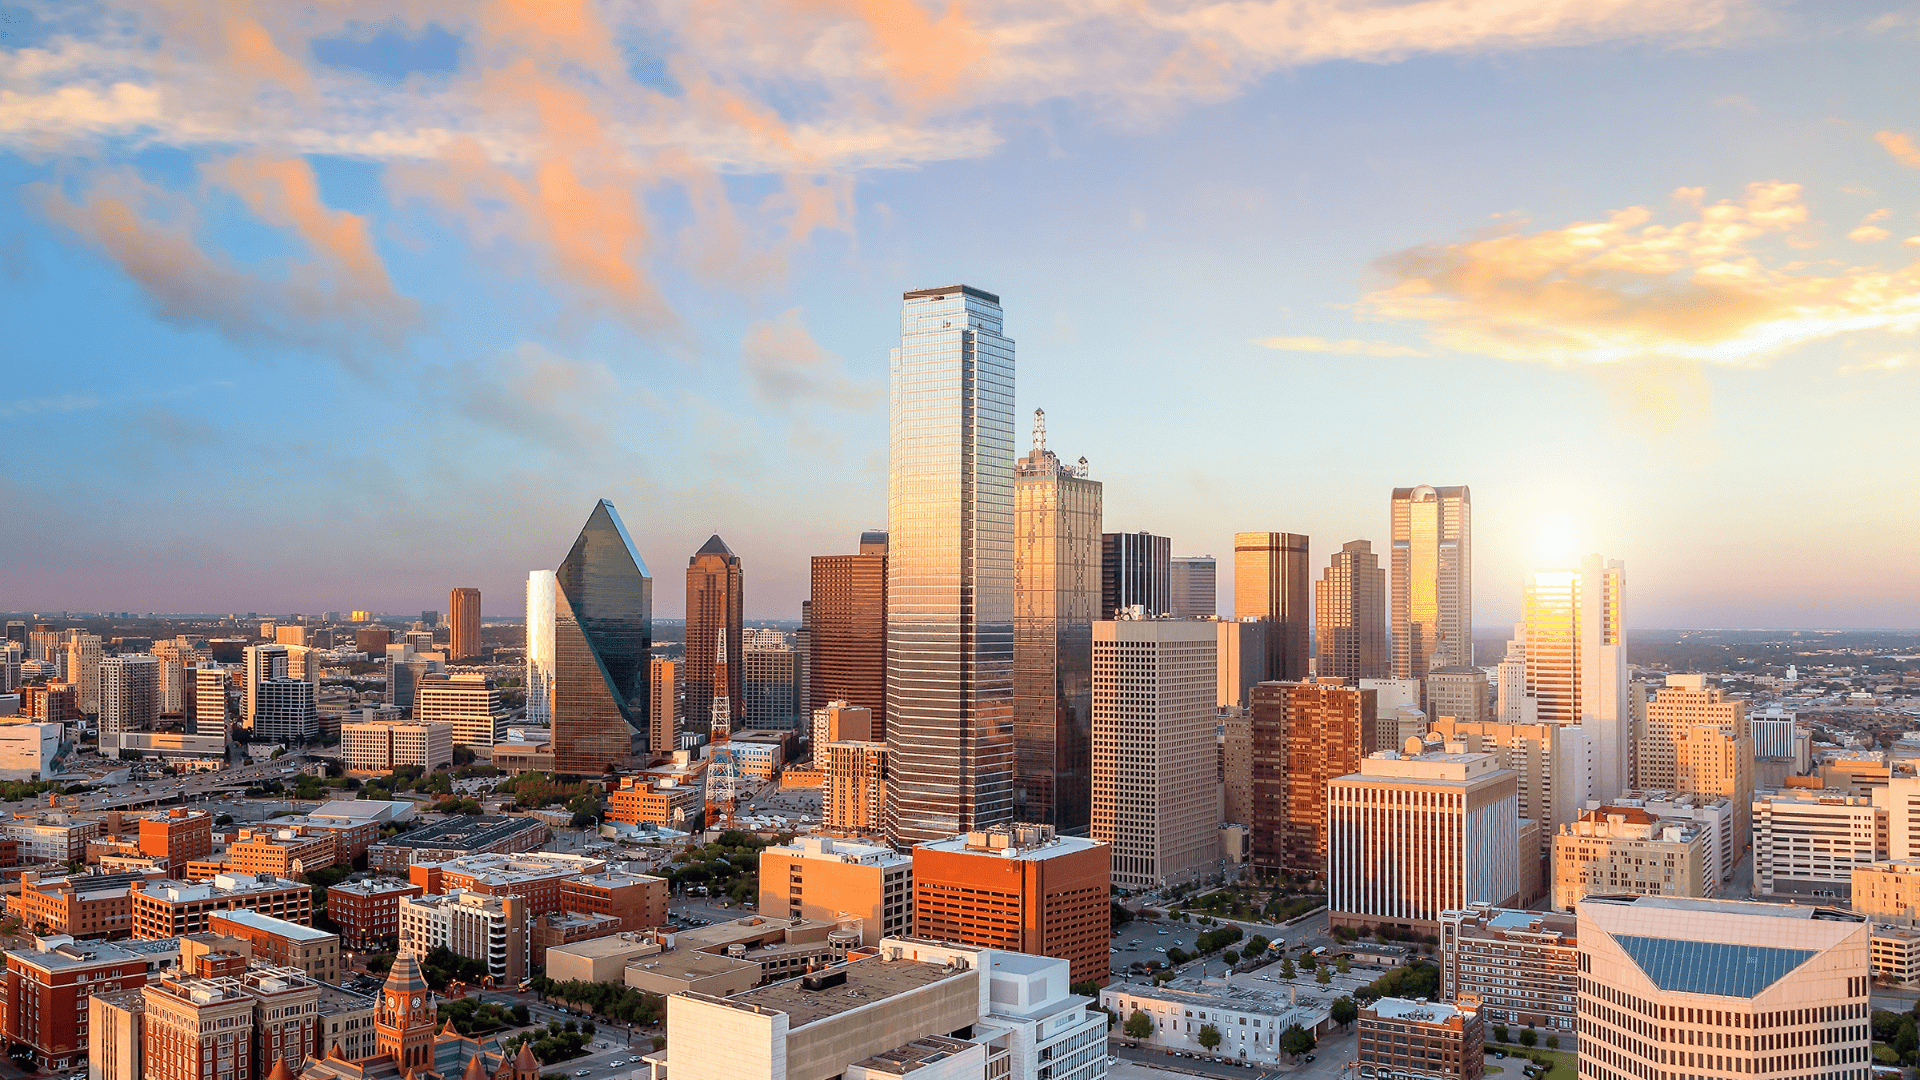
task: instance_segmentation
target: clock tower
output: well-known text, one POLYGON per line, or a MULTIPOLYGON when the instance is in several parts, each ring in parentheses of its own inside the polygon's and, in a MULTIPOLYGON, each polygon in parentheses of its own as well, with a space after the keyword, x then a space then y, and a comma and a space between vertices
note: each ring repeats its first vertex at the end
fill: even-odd
POLYGON ((402 1074, 431 1071, 434 1062, 435 1012, 433 996, 412 951, 402 951, 396 960, 383 987, 375 1023, 376 1055, 390 1055, 402 1074))

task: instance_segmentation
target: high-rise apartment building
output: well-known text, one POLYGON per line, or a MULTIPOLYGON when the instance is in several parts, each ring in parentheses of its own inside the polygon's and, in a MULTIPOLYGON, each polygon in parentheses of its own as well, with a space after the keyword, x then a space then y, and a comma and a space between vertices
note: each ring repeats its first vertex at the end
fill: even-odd
POLYGON ((792 730, 800 725, 802 714, 800 691, 800 657, 787 635, 777 630, 748 630, 742 656, 745 670, 740 680, 743 698, 733 707, 743 727, 752 730, 792 730))
POLYGON ((1463 722, 1476 723, 1493 719, 1487 674, 1479 667, 1455 667, 1432 668, 1425 677, 1426 712, 1431 718, 1452 717, 1463 722))
POLYGON ((158 641, 152 645, 151 653, 159 664, 159 683, 155 710, 161 715, 180 714, 185 710, 191 691, 186 673, 198 659, 198 654, 184 637, 170 640, 158 641))
POLYGON ((481 653, 481 596, 479 588, 460 587, 450 590, 449 611, 449 660, 462 660, 479 657, 481 653))
POLYGON ((886 701, 888 533, 872 530, 862 533, 859 554, 814 557, 811 561, 811 597, 806 610, 808 637, 808 689, 805 709, 810 713, 835 700, 846 701, 872 710, 878 726, 875 738, 884 738, 886 701))
MULTIPOLYGON (((1528 722, 1581 725, 1594 749, 1594 787, 1582 798, 1605 801, 1628 787, 1635 772, 1630 766, 1634 747, 1627 734, 1632 720, 1628 698, 1623 605, 1624 563, 1590 554, 1578 569, 1536 570, 1525 578, 1522 620, 1515 632, 1523 635, 1522 701, 1512 701, 1504 684, 1501 693, 1503 716, 1510 706, 1528 722)), ((1502 665, 1503 684, 1507 665, 1502 665)))
POLYGON ((716 533, 690 559, 687 573, 685 670, 682 674, 687 725, 695 731, 706 732, 713 721, 713 700, 717 695, 728 698, 736 715, 734 725, 738 727, 738 715, 743 698, 744 650, 743 616, 744 586, 742 562, 716 533), (726 662, 727 685, 715 685, 716 659, 726 662), (717 643, 724 639, 729 654, 723 658, 715 657, 717 643))
POLYGON ((1251 693, 1252 790, 1251 855, 1255 867, 1264 874, 1324 875, 1327 869, 1327 791, 1330 780, 1358 772, 1375 742, 1375 691, 1344 686, 1338 678, 1302 683, 1262 682, 1251 693))
POLYGON ((529 971, 530 960, 526 898, 512 895, 487 896, 456 888, 447 894, 400 898, 399 903, 399 943, 402 956, 409 952, 422 957, 442 946, 463 957, 482 963, 496 984, 516 985, 529 971))
POLYGON ((1818 1080, 1868 1080, 1872 1064, 1870 925, 1864 917, 1830 908, 1648 896, 1591 897, 1579 905, 1578 1076, 1595 1080, 1755 1076, 1818 1080))
POLYGON ((228 734, 228 712, 230 679, 227 670, 217 666, 206 665, 193 669, 193 711, 189 734, 224 736, 228 734))
POLYGON ((1384 924, 1411 927, 1424 934, 1437 932, 1444 913, 1491 896, 1502 908, 1524 902, 1516 853, 1520 847, 1517 777, 1492 755, 1435 751, 1409 755, 1384 752, 1364 757, 1355 773, 1331 779, 1325 786, 1329 922, 1333 925, 1376 927, 1384 924))
POLYGON ((1163 616, 1171 612, 1170 538, 1143 533, 1102 533, 1101 538, 1100 619, 1111 620, 1137 605, 1149 616, 1163 616))
POLYGON ((1267 532, 1235 533, 1234 614, 1236 619, 1257 618, 1266 622, 1268 666, 1262 678, 1278 681, 1298 681, 1307 677, 1311 598, 1308 536, 1299 534, 1267 532))
POLYGON ((554 674, 552 736, 556 771, 567 774, 594 775, 631 766, 648 754, 652 581, 612 503, 600 500, 556 573, 554 674))
POLYGON ((1348 542, 1335 554, 1316 587, 1316 672, 1317 677, 1374 678, 1386 676, 1389 660, 1386 627, 1386 573, 1367 540, 1348 542))
POLYGON ((1223 730, 1221 782, 1223 790, 1222 822, 1250 826, 1253 819, 1253 752, 1252 719, 1245 709, 1235 709, 1220 719, 1223 730))
POLYGON ((83 632, 71 631, 65 643, 65 679, 76 688, 79 707, 83 714, 96 717, 100 710, 100 665, 103 658, 102 640, 97 636, 83 632))
POLYGON ((1217 590, 1217 563, 1212 555, 1197 556, 1171 557, 1170 566, 1171 614, 1176 618, 1203 618, 1218 615, 1217 590))
POLYGON ((1471 491, 1465 486, 1442 487, 1422 486, 1394 489, 1391 499, 1391 550, 1390 567, 1392 675, 1399 678, 1422 678, 1434 667, 1473 666, 1472 610, 1471 491))
POLYGON ((1197 883, 1216 867, 1222 806, 1215 766, 1215 624, 1199 620, 1124 620, 1096 622, 1092 627, 1093 725, 1092 837, 1110 846, 1114 883, 1130 890, 1197 883))
POLYGON ((1045 446, 1044 414, 1036 409, 1033 451, 1017 463, 1014 482, 1015 590, 1014 616, 1013 723, 1015 764, 1012 811, 1017 820, 1050 824, 1065 833, 1082 834, 1089 828, 1091 808, 1091 628, 1101 606, 1102 484, 1087 477, 1086 465, 1068 466, 1045 446))
POLYGON ((823 829, 837 836, 878 836, 883 833, 887 778, 887 743, 878 741, 832 741, 820 745, 815 755, 816 764, 825 775, 823 829))
POLYGON ((1012 811, 1013 770, 1012 697, 1014 586, 1014 342, 1004 335, 999 297, 967 285, 905 292, 899 346, 892 354, 890 384, 889 522, 886 734, 890 749, 887 838, 895 846, 946 838, 1008 820, 1012 811))
POLYGON ((454 744, 468 746, 492 746, 506 739, 507 712, 500 705, 499 692, 486 675, 477 673, 427 674, 417 685, 413 719, 423 723, 446 723, 451 731, 454 744))
POLYGON ((1111 923, 1111 859, 1106 845, 1091 839, 1059 836, 1049 825, 1004 825, 913 847, 914 936, 1069 960, 1072 981, 1107 983, 1111 923))
POLYGON ((650 661, 652 699, 650 703, 649 744, 653 756, 659 758, 679 748, 680 733, 683 729, 683 709, 682 690, 679 675, 681 665, 679 661, 655 658, 650 661))
POLYGON ((1246 709, 1251 687, 1264 680, 1268 663, 1267 648, 1268 623, 1260 619, 1222 619, 1215 622, 1218 684, 1217 703, 1221 709, 1246 709))
POLYGON ((1671 674, 1645 705, 1646 722, 1638 737, 1636 786, 1651 789, 1681 790, 1680 743, 1692 728, 1705 725, 1741 736, 1749 735, 1744 701, 1727 698, 1719 687, 1707 685, 1705 676, 1697 674, 1671 674))
POLYGON ((294 744, 311 741, 319 736, 319 721, 315 684, 302 679, 276 678, 263 681, 252 689, 255 711, 250 727, 257 741, 294 744))
POLYGON ((526 718, 529 723, 544 724, 552 721, 554 682, 557 579, 554 570, 535 570, 529 572, 526 590, 526 678, 526 718))
POLYGON ((242 670, 242 719, 245 726, 252 728, 259 708, 258 698, 259 687, 269 681, 289 678, 289 655, 287 646, 273 644, 249 646, 244 650, 244 666, 242 670))
POLYGON ((909 937, 913 926, 913 858, 883 847, 821 837, 800 837, 785 845, 770 846, 761 852, 759 868, 760 891, 757 909, 769 916, 830 922, 857 918, 861 946, 877 946, 883 937, 909 937))
POLYGON ((160 662, 152 655, 124 655, 103 658, 99 663, 100 694, 99 703, 99 733, 103 735, 150 730, 158 714, 160 662))

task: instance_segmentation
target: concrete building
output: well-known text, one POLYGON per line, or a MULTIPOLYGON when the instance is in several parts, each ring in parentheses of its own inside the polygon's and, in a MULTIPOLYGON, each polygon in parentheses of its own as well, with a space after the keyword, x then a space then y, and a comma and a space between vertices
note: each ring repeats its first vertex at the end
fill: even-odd
POLYGON ((883 742, 859 741, 836 741, 823 744, 815 757, 825 776, 822 829, 833 836, 879 836, 883 832, 887 769, 887 744, 883 742))
POLYGON ((212 830, 213 815, 207 811, 175 807, 139 817, 137 828, 138 842, 141 853, 159 860, 165 860, 168 866, 183 866, 189 861, 211 857, 213 850, 212 830))
POLYGON ((31 947, 7 951, 4 978, 5 1004, 0 1009, 0 1024, 12 1048, 15 1061, 39 1069, 63 1071, 86 1065, 91 1045, 85 1026, 90 1017, 88 998, 94 995, 140 990, 160 966, 159 960, 125 946, 99 941, 76 941, 61 934, 33 939, 31 947))
POLYGON ((456 890, 444 896, 403 897, 399 901, 399 948, 424 956, 435 948, 446 947, 455 954, 483 963, 494 986, 516 986, 531 971, 526 901, 516 896, 484 896, 456 890))
POLYGON ((1487 902, 1443 912, 1440 922, 1441 1001, 1477 1001, 1487 1022, 1567 1032, 1575 1029, 1578 970, 1577 919, 1567 914, 1499 908, 1487 902))
POLYGON ((1304 874, 1318 876, 1327 873, 1327 785, 1332 779, 1358 772, 1375 739, 1375 691, 1349 687, 1334 679, 1297 683, 1266 682, 1254 687, 1251 698, 1253 820, 1251 845, 1253 864, 1262 874, 1304 874))
POLYGON ((81 819, 61 811, 28 810, 15 812, 10 820, 0 820, 0 838, 13 840, 17 843, 19 860, 23 863, 67 863, 84 861, 87 842, 102 834, 102 822, 95 819, 81 819))
POLYGON ((622 776, 619 787, 608 793, 607 821, 628 824, 651 824, 686 830, 697 828, 703 819, 705 799, 705 778, 703 770, 683 776, 622 776))
POLYGON ((1471 495, 1467 486, 1421 486, 1393 489, 1390 505, 1391 552, 1389 582, 1393 677, 1419 680, 1435 667, 1473 665, 1472 615, 1471 495))
POLYGON ((1290 1059, 1280 1047, 1280 1038, 1289 1026, 1297 1025, 1318 1037, 1331 1031, 1330 1007, 1335 995, 1308 983, 1299 987, 1264 989, 1186 977, 1159 986, 1127 982, 1111 984, 1101 989, 1100 1004, 1117 1015, 1122 1026, 1136 1013, 1146 1016, 1153 1028, 1143 1044, 1156 1050, 1224 1058, 1252 1066, 1278 1065, 1290 1059), (1218 1047, 1208 1051, 1200 1036, 1210 1026, 1222 1036, 1218 1047))
POLYGON ((1223 618, 1214 623, 1217 635, 1216 662, 1218 677, 1217 704, 1223 710, 1246 710, 1250 704, 1250 692, 1255 685, 1265 680, 1268 660, 1266 638, 1269 624, 1256 618, 1241 619, 1223 618))
POLYGON ((1450 717, 1464 723, 1479 723, 1493 720, 1487 675, 1484 670, 1476 667, 1450 666, 1429 670, 1424 681, 1425 711, 1430 718, 1450 717))
POLYGON ((774 779, 785 763, 786 733, 774 731, 745 731, 733 736, 728 744, 739 776, 768 781, 774 779))
POLYGON ((1356 1074, 1363 1080, 1477 1080, 1484 1075, 1485 1020, 1475 1008, 1387 997, 1359 1010, 1357 1026, 1356 1074))
POLYGON ((208 932, 247 941, 253 957, 277 967, 297 969, 316 982, 337 984, 342 978, 339 935, 245 909, 234 909, 214 913, 208 920, 208 932))
POLYGON ((857 917, 863 946, 876 945, 882 937, 905 937, 913 930, 913 859, 883 847, 817 837, 800 837, 786 845, 765 848, 760 856, 758 911, 773 917, 785 912, 790 918, 826 921, 857 917))
MULTIPOLYGON (((690 557, 686 576, 685 705, 688 724, 696 732, 706 733, 713 719, 713 702, 716 697, 727 697, 737 714, 742 695, 744 637, 743 632, 743 567, 739 558, 716 533, 690 557), (717 672, 725 677, 725 685, 714 685, 717 672), (726 656, 715 655, 718 647, 725 647, 726 656)), ((728 722, 738 728, 737 715, 728 722)))
POLYGON ((680 736, 684 726, 684 711, 683 689, 680 678, 681 666, 679 661, 654 657, 650 662, 652 698, 649 704, 650 729, 649 744, 655 757, 664 757, 679 748, 680 736))
POLYGON ((913 847, 914 936, 1067 959, 1072 963, 1072 981, 1107 981, 1112 859, 1106 844, 1083 838, 1059 836, 1050 826, 1017 825, 997 827, 913 847))
POLYGON ((99 730, 101 734, 144 731, 151 728, 160 711, 160 661, 153 656, 136 654, 107 657, 97 660, 100 685, 99 714, 99 730))
MULTIPOLYGON (((1704 887, 1708 895, 1731 883, 1745 856, 1737 841, 1735 824, 1738 819, 1730 799, 1712 794, 1632 790, 1611 801, 1609 805, 1639 808, 1659 819, 1675 819, 1692 821, 1701 828, 1705 842, 1706 865, 1703 869, 1704 887)), ((1601 804, 1591 803, 1586 809, 1596 809, 1601 804)))
POLYGON ((1908 985, 1920 978, 1920 931, 1910 926, 1874 925, 1871 934, 1871 955, 1874 975, 1896 985, 1908 985))
POLYGON ((1399 924, 1428 934, 1438 929, 1443 913, 1491 896, 1500 907, 1523 903, 1520 863, 1533 855, 1522 846, 1515 773, 1501 768, 1494 755, 1463 753, 1457 745, 1450 750, 1401 755, 1385 752, 1362 759, 1358 772, 1331 780, 1327 787, 1327 859, 1329 924, 1362 927, 1399 924))
POLYGON ((1581 813, 1576 821, 1562 827, 1554 841, 1552 857, 1552 907, 1568 912, 1584 895, 1630 893, 1670 897, 1700 897, 1706 895, 1709 859, 1704 828, 1690 820, 1661 819, 1638 807, 1601 806, 1581 813))
POLYGON ((776 630, 750 630, 743 651, 742 702, 734 708, 747 730, 783 732, 800 727, 805 712, 800 695, 801 657, 788 636, 776 630))
POLYGON ((418 766, 430 772, 445 765, 450 767, 455 743, 454 728, 448 723, 380 720, 341 724, 341 760, 349 772, 371 775, 385 775, 402 766, 418 766))
POLYGON ((269 875, 244 875, 223 873, 203 882, 188 883, 167 878, 137 884, 130 895, 134 938, 158 940, 205 932, 214 913, 242 908, 305 925, 312 925, 312 889, 305 884, 269 875))
POLYGON ((423 724, 443 723, 449 725, 454 745, 490 747, 505 739, 508 712, 500 706, 498 691, 487 676, 475 673, 427 674, 418 682, 412 720, 423 724))
POLYGON ((564 882, 580 875, 605 873, 607 863, 597 858, 542 851, 514 854, 480 854, 439 862, 416 861, 409 869, 408 879, 428 895, 443 895, 458 890, 482 896, 515 896, 525 900, 529 918, 563 910, 564 882))
POLYGON ((1093 789, 1091 837, 1108 845, 1113 861, 1113 882, 1125 889, 1144 889, 1197 882, 1218 873, 1217 832, 1222 808, 1215 766, 1215 624, 1197 620, 1125 620, 1096 622, 1092 627, 1093 789))
POLYGON ((1564 782, 1569 776, 1580 777, 1586 745, 1578 729, 1549 724, 1512 724, 1489 721, 1474 723, 1442 715, 1430 723, 1431 732, 1447 743, 1461 743, 1469 753, 1491 753, 1498 758, 1502 767, 1515 772, 1517 805, 1520 817, 1541 823, 1543 853, 1551 848, 1552 838, 1561 826, 1575 820, 1582 807, 1578 797, 1585 785, 1564 782))
POLYGON ((227 670, 217 666, 203 665, 192 670, 193 718, 189 733, 204 737, 217 736, 224 740, 228 734, 228 722, 231 680, 227 670))
POLYGON ((1640 896, 1586 899, 1577 909, 1580 956, 1578 1074, 1598 1080, 1667 1076, 1769 1076, 1867 1079, 1871 1062, 1870 989, 1870 930, 1865 918, 1840 911, 1803 906, 1640 896))
POLYGON ((0 726, 0 780, 40 781, 54 776, 54 763, 59 754, 65 726, 55 723, 9 723, 0 726))
POLYGON ((528 930, 529 956, 532 967, 539 970, 545 967, 549 950, 555 947, 609 937, 621 932, 622 920, 615 916, 559 912, 539 916, 532 919, 528 930))
POLYGON ((1591 786, 1577 794, 1580 802, 1610 799, 1628 787, 1671 788, 1672 784, 1633 783, 1635 742, 1628 738, 1632 708, 1628 698, 1624 627, 1625 563, 1590 554, 1578 568, 1535 570, 1525 577, 1522 622, 1516 625, 1516 645, 1510 645, 1509 653, 1518 657, 1515 673, 1502 668, 1502 721, 1578 725, 1593 749, 1591 786))
POLYGON ((1692 728, 1702 725, 1748 735, 1744 701, 1726 698, 1719 687, 1706 685, 1706 676, 1695 674, 1671 674, 1646 704, 1646 723, 1640 734, 1637 758, 1639 773, 1636 785, 1645 788, 1680 790, 1679 743, 1692 728))
POLYGON ((1234 709, 1221 718, 1221 782, 1223 790, 1222 822, 1247 826, 1250 837, 1253 806, 1252 763, 1253 750, 1252 719, 1244 710, 1234 709))
POLYGON ((1887 858, 1887 812, 1867 798, 1833 790, 1796 788, 1755 794, 1751 806, 1753 829, 1753 884, 1757 895, 1779 895, 1846 902, 1851 894, 1854 871, 1887 858))
POLYGON ((100 668, 103 658, 102 640, 95 635, 69 630, 64 646, 65 664, 62 673, 64 680, 75 687, 80 713, 96 717, 101 711, 101 687, 100 668))
POLYGON ((297 829, 246 828, 238 831, 237 838, 228 848, 228 862, 235 873, 246 875, 267 875, 284 878, 304 878, 306 874, 335 865, 337 858, 337 842, 332 834, 304 835, 297 829))
POLYGON ((1386 570, 1381 567, 1369 541, 1359 540, 1345 544, 1334 556, 1316 587, 1315 619, 1316 677, 1353 679, 1382 677, 1387 674, 1390 660, 1387 638, 1386 613, 1387 595, 1386 570))
POLYGON ((633 931, 664 927, 669 924, 669 882, 664 878, 615 870, 607 870, 563 879, 560 888, 560 906, 562 911, 582 915, 602 915, 620 920, 622 930, 633 931))
POLYGON ((1176 618, 1212 618, 1218 615, 1217 592, 1217 563, 1212 555, 1196 556, 1172 556, 1170 562, 1171 615, 1176 618))
POLYGON ((302 679, 283 678, 267 680, 249 689, 256 710, 251 724, 255 740, 265 742, 283 742, 291 745, 309 742, 319 736, 319 721, 315 683, 302 679))

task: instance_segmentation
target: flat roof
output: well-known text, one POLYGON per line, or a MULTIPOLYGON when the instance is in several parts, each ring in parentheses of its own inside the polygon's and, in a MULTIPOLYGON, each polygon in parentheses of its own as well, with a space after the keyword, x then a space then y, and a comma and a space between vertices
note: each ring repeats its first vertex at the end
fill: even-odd
POLYGON ((207 900, 218 894, 236 894, 306 888, 301 883, 267 874, 253 875, 219 874, 209 882, 185 882, 169 879, 148 882, 140 891, 147 895, 173 903, 207 900))
POLYGON ((1820 919, 1825 921, 1866 922, 1866 916, 1836 908, 1823 908, 1799 905, 1702 898, 1670 897, 1622 894, 1618 895, 1592 895, 1582 898, 1581 904, 1603 904, 1610 907, 1634 907, 1644 909, 1662 909, 1703 913, 1754 916, 1798 920, 1820 919))
POLYGON ((1379 1018, 1435 1024, 1443 1024, 1462 1011, 1455 1006, 1443 1003, 1433 1003, 1388 997, 1379 999, 1371 1007, 1379 1018))
POLYGON ((546 828, 545 823, 534 817, 496 816, 461 817, 445 820, 379 842, 387 847, 436 848, 476 850, 533 828, 546 828))
POLYGON ((597 959, 612 958, 624 953, 662 947, 661 943, 654 940, 641 940, 639 935, 629 932, 551 946, 548 950, 549 956, 555 952, 584 959, 597 959))
POLYGON ((931 841, 916 845, 916 849, 946 853, 970 854, 982 857, 994 857, 1034 861, 1083 852, 1107 846, 1104 842, 1096 841, 1085 837, 1055 836, 1052 840, 1033 847, 1010 846, 1003 848, 978 848, 969 846, 968 838, 965 834, 943 840, 931 841))
POLYGON ((420 888, 406 881, 390 877, 385 877, 358 881, 349 881, 330 886, 330 891, 337 890, 361 896, 369 896, 382 893, 403 891, 420 888))
POLYGON ((231 909, 226 911, 210 913, 210 918, 223 919, 270 933, 286 937, 292 940, 315 941, 336 938, 337 935, 289 921, 261 914, 249 909, 231 909))
POLYGON ((818 991, 806 989, 803 976, 744 992, 726 1000, 739 1006, 787 1013, 790 1030, 860 1007, 972 973, 974 969, 905 960, 886 961, 877 956, 856 960, 829 972, 845 971, 846 982, 818 991))

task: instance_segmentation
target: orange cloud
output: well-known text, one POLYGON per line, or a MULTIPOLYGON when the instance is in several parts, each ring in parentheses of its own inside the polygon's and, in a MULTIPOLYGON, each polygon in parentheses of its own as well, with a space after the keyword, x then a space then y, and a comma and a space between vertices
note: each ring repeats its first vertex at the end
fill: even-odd
POLYGON ((1662 226, 1644 206, 1617 211, 1604 220, 1531 233, 1517 231, 1471 242, 1416 249, 1383 260, 1395 283, 1366 297, 1361 310, 1377 317, 1428 322, 1435 343, 1445 348, 1514 360, 1583 364, 1659 360, 1749 365, 1809 340, 1867 330, 1910 332, 1920 329, 1920 263, 1894 270, 1862 266, 1821 273, 1795 261, 1773 265, 1756 246, 1765 238, 1785 236, 1809 218, 1798 185, 1774 182, 1749 184, 1745 200, 1701 206, 1696 220, 1662 226))
POLYGON ((1277 336, 1254 339, 1254 343, 1268 348, 1285 351, 1312 352, 1334 355, 1388 357, 1415 357, 1429 355, 1423 351, 1394 343, 1353 339, 1335 340, 1312 336, 1277 336))
POLYGON ((1907 167, 1920 169, 1920 147, 1916 147, 1912 139, 1907 134, 1888 131, 1881 131, 1876 134, 1875 139, 1890 154, 1899 162, 1907 167))
POLYGON ((777 320, 757 320, 750 328, 743 344, 743 364, 752 393, 764 405, 779 409, 802 409, 815 404, 850 411, 865 411, 877 407, 883 396, 877 383, 852 381, 845 375, 843 358, 818 345, 807 329, 797 308, 784 312, 777 320))
POLYGON ((232 15, 225 20, 224 29, 229 58, 234 70, 272 80, 293 91, 304 94, 312 92, 312 81, 306 68, 281 48, 267 28, 255 19, 244 15, 232 15))
POLYGON ((950 0, 943 14, 936 21, 917 0, 833 0, 863 20, 896 87, 910 103, 921 105, 954 95, 964 77, 988 56, 991 45, 970 20, 962 0, 950 0))
POLYGON ((359 215, 323 205, 311 166, 304 158, 231 158, 208 166, 205 174, 238 193, 258 219, 296 231, 317 253, 339 264, 351 278, 368 289, 390 293, 393 289, 385 266, 372 245, 366 220, 359 215))

